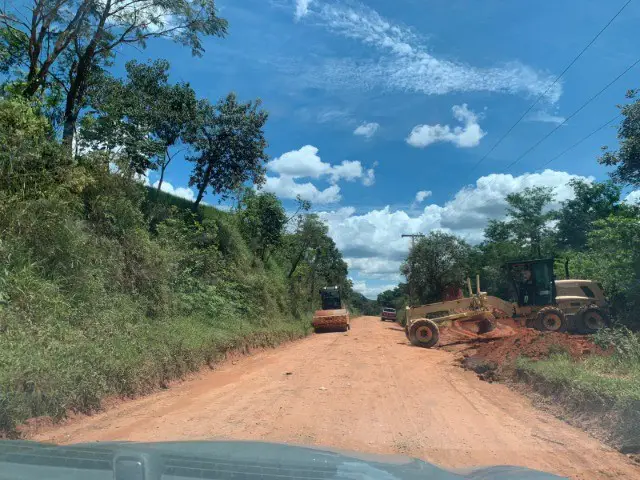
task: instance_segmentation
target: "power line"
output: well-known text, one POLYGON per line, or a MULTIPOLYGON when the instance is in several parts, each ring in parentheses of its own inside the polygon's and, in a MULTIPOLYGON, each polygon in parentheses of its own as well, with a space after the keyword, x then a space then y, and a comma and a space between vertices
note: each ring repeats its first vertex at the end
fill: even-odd
POLYGON ((565 68, 548 87, 527 109, 518 119, 480 159, 471 169, 470 172, 472 172, 492 153, 513 130, 552 88, 576 62, 586 51, 601 35, 621 13, 631 2, 633 0, 628 0, 617 12, 591 40, 565 68))
MULTIPOLYGON (((505 172, 514 166, 527 155, 542 143, 565 124, 569 120, 574 117, 612 85, 623 76, 640 63, 640 58, 639 58, 629 66, 621 73, 617 76, 604 87, 591 97, 567 117, 559 124, 519 156, 504 169, 505 172)), ((618 117, 619 115, 609 121, 604 125, 598 128, 596 131, 592 132, 581 140, 564 151, 556 157, 558 158, 576 146, 580 143, 599 131, 618 117)), ((461 198, 461 200, 466 200, 471 193, 471 190, 467 195, 461 198)), ((486 185, 489 186, 495 182, 495 177, 486 185)), ((546 165, 557 158, 554 159, 546 163, 546 165)))
POLYGON ((576 110, 567 117, 559 124, 539 140, 511 163, 506 167, 506 171, 519 162, 523 158, 536 148, 560 128, 569 120, 574 117, 589 104, 598 97, 613 84, 637 65, 640 63, 640 58, 639 58, 599 91, 585 102, 576 110))
POLYGON ((565 154, 603 129, 609 125, 622 116, 623 115, 619 114, 614 117, 578 141, 549 160, 537 168, 541 168, 545 167, 565 154))

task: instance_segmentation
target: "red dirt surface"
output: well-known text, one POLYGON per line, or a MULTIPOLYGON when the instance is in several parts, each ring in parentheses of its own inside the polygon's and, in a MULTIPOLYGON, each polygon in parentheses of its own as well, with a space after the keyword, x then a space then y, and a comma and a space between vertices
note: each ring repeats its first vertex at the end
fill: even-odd
POLYGON ((354 318, 350 333, 337 332, 313 335, 281 347, 223 363, 212 371, 205 370, 191 379, 145 397, 123 402, 90 417, 78 416, 54 427, 47 422, 31 432, 31 439, 66 444, 100 441, 250 440, 321 446, 364 453, 401 454, 419 458, 451 468, 491 465, 520 465, 582 480, 639 479, 640 471, 626 457, 546 412, 533 407, 529 399, 503 385, 480 381, 475 373, 459 368, 452 353, 441 349, 427 349, 411 346, 400 326, 380 321, 379 317, 354 318))
POLYGON ((477 348, 475 356, 500 365, 513 360, 519 356, 525 356, 534 359, 538 359, 548 357, 550 353, 566 352, 574 358, 579 358, 591 354, 605 354, 605 352, 594 344, 589 337, 581 335, 571 335, 566 333, 542 332, 528 328, 516 327, 513 335, 480 344, 477 348))

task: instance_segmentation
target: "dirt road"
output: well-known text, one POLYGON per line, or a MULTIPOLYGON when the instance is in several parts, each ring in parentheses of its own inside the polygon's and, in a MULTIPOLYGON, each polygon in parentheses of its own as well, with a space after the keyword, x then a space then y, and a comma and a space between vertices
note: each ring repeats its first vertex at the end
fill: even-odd
POLYGON ((193 379, 147 397, 123 403, 95 416, 74 419, 65 424, 39 433, 34 439, 62 443, 117 440, 142 441, 213 439, 247 439, 333 447, 364 452, 406 454, 448 467, 461 467, 502 464, 520 465, 583 479, 606 478, 640 478, 640 471, 623 456, 578 430, 532 407, 527 399, 502 385, 485 383, 452 364, 452 354, 441 350, 427 350, 410 346, 398 325, 380 322, 376 316, 354 319, 350 333, 331 333, 315 335, 277 349, 227 362, 215 371, 208 371, 193 379))

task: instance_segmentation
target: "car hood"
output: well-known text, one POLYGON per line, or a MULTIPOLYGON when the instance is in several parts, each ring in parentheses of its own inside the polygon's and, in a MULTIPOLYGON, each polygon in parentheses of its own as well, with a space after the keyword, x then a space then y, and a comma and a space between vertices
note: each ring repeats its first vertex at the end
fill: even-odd
POLYGON ((351 453, 315 448, 256 442, 217 442, 209 441, 142 443, 112 442, 59 446, 23 441, 2 441, 0 445, 0 479, 19 478, 79 479, 83 478, 119 480, 191 479, 242 480, 286 480, 297 478, 308 480, 341 479, 355 480, 374 479, 386 480, 425 479, 445 480, 464 479, 518 479, 537 480, 556 479, 561 477, 519 467, 499 466, 463 471, 448 471, 426 462, 405 457, 351 453))

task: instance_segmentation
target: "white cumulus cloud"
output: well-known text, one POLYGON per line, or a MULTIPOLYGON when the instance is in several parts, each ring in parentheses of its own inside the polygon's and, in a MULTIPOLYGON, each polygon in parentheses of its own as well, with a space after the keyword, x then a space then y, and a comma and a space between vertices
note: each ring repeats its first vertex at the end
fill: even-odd
POLYGON ((342 179, 350 181, 363 177, 365 173, 360 161, 354 161, 346 160, 337 165, 332 165, 322 161, 318 153, 319 149, 311 145, 306 145, 297 150, 287 152, 267 164, 267 169, 273 172, 295 178, 302 178, 306 177, 315 178, 319 178, 323 176, 328 176, 330 181, 336 183, 342 179))
POLYGON ((316 186, 309 182, 303 183, 297 183, 292 176, 281 176, 279 177, 267 177, 265 184, 261 187, 265 191, 273 193, 281 198, 288 199, 296 199, 299 195, 303 200, 307 200, 317 204, 327 204, 339 202, 341 200, 340 187, 336 185, 332 185, 323 190, 318 189, 316 186))
POLYGON ((378 123, 372 122, 374 123, 364 123, 359 126, 354 130, 353 134, 359 136, 363 136, 367 138, 372 138, 378 130, 380 126, 378 123))
POLYGON ((489 220, 505 218, 507 204, 504 196, 535 186, 548 186, 553 188, 556 196, 551 208, 559 208, 561 202, 573 197, 573 191, 569 184, 571 179, 580 179, 591 182, 593 178, 580 176, 561 171, 547 170, 540 173, 528 173, 518 176, 503 174, 492 174, 479 178, 473 186, 462 189, 452 199, 443 205, 427 204, 417 215, 401 210, 392 210, 389 206, 358 214, 353 207, 344 207, 331 211, 320 212, 319 216, 328 225, 330 235, 342 252, 352 272, 356 272, 359 280, 397 281, 400 266, 408 251, 411 242, 401 234, 426 233, 435 230, 452 232, 465 238, 473 244, 483 240, 483 231, 489 220))
POLYGON ((296 20, 298 20, 302 18, 308 14, 309 12, 309 7, 312 2, 312 0, 296 0, 295 3, 295 13, 294 15, 296 20))
POLYGON ((418 191, 416 194, 415 198, 415 202, 418 203, 422 203, 424 200, 432 195, 432 191, 418 191))
POLYGON ((392 289, 398 286, 395 284, 371 285, 364 281, 353 281, 353 289, 368 298, 374 300, 376 299, 378 294, 386 290, 392 289))
POLYGON ((318 178, 331 172, 331 165, 322 161, 318 154, 318 148, 307 144, 298 150, 287 152, 267 164, 267 168, 272 171, 283 175, 287 175, 295 177, 305 177, 318 178))
POLYGON ((348 181, 353 181, 363 176, 363 167, 359 161, 352 161, 344 160, 341 164, 334 166, 330 167, 330 181, 333 183, 337 183, 341 179, 348 181))
POLYGON ((322 26, 338 35, 360 42, 378 51, 375 60, 344 58, 327 61, 316 68, 310 67, 306 62, 304 80, 343 89, 356 87, 367 89, 382 87, 403 91, 423 93, 429 95, 441 95, 454 92, 476 92, 480 91, 497 92, 535 97, 545 94, 544 102, 554 104, 562 95, 562 86, 560 82, 553 84, 553 75, 538 72, 533 68, 515 61, 507 61, 491 67, 479 67, 439 57, 412 29, 384 18, 371 8, 359 3, 339 1, 323 3, 321 7, 314 10, 314 25, 322 26))
POLYGON ((477 146, 486 133, 483 131, 478 123, 478 118, 476 114, 467 108, 467 103, 462 105, 456 105, 452 107, 453 116, 459 121, 465 124, 463 127, 459 126, 452 128, 448 125, 418 125, 413 128, 406 140, 407 143, 415 147, 422 148, 437 142, 449 142, 461 148, 468 148, 477 146))
MULTIPOLYGON (((170 183, 164 180, 162 185, 161 190, 165 192, 185 199, 190 201, 194 201, 196 197, 195 192, 191 188, 185 187, 175 187, 170 183)), ((152 186, 157 189, 159 183, 157 180, 152 186)), ((145 177, 145 183, 148 183, 147 177, 145 177)))
POLYGON ((625 197, 624 202, 631 204, 635 204, 640 205, 640 190, 635 190, 631 192, 625 197))
POLYGON ((373 168, 369 168, 371 169, 367 169, 365 174, 362 179, 362 184, 367 187, 370 186, 374 185, 375 181, 375 172, 373 168))

